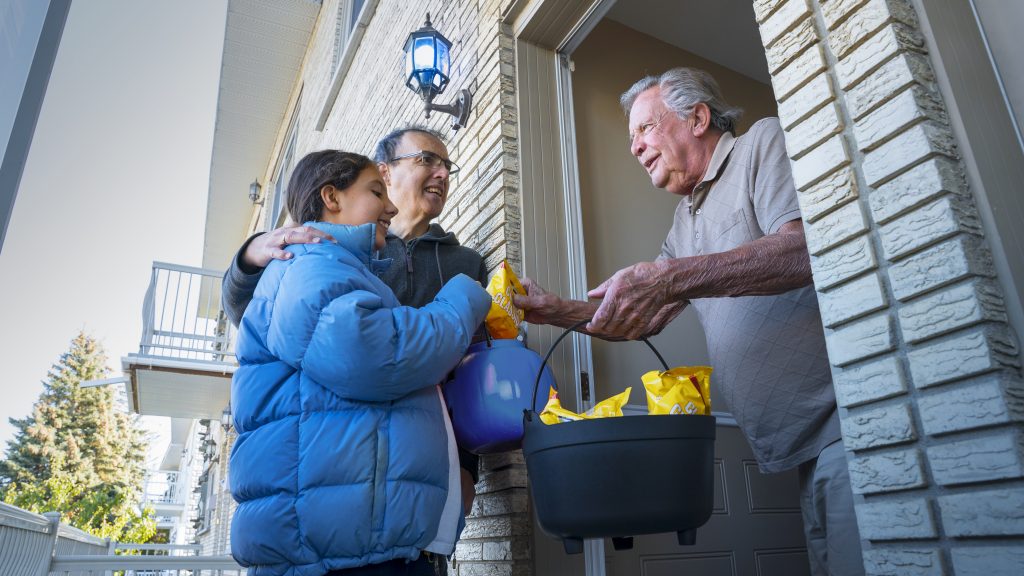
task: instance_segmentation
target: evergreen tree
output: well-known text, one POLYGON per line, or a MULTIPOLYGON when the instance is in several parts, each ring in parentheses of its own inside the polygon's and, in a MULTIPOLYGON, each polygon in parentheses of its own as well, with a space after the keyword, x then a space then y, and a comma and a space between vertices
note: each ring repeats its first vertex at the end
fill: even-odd
POLYGON ((134 417, 115 409, 113 392, 106 386, 81 388, 80 383, 106 376, 106 355, 98 342, 81 331, 72 341, 70 348, 50 370, 43 391, 33 407, 32 415, 23 419, 9 419, 16 430, 14 438, 9 441, 5 460, 0 461, 0 496, 4 502, 35 512, 60 511, 63 521, 98 536, 126 542, 146 542, 156 530, 151 509, 140 513, 138 509, 144 475, 146 440, 134 417))

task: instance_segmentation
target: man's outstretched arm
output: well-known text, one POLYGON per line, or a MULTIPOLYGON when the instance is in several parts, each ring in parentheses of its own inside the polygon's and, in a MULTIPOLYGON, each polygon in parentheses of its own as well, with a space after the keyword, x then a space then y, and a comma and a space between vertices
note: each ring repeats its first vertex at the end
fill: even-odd
POLYGON ((593 298, 603 298, 601 305, 587 329, 592 332, 633 339, 649 334, 659 314, 665 307, 698 298, 748 296, 779 294, 812 283, 811 268, 802 223, 798 218, 785 224, 776 232, 722 253, 644 262, 622 269, 587 295, 593 298))

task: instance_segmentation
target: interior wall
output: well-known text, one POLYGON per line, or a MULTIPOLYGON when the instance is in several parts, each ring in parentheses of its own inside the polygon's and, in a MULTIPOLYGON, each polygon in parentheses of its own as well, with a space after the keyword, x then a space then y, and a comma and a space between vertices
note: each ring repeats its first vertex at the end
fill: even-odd
MULTIPOLYGON (((679 66, 701 67, 717 79, 726 99, 746 110, 736 129, 742 135, 755 120, 778 114, 771 87, 614 21, 603 19, 571 57, 575 66, 572 81, 588 284, 593 288, 620 269, 637 262, 655 260, 671 225, 673 213, 681 198, 654 187, 646 173, 629 152, 627 120, 618 103, 619 96, 638 79, 679 66)), ((659 366, 652 353, 640 342, 612 343, 592 339, 596 401, 633 386, 630 404, 645 406, 646 402, 640 375, 659 366)), ((704 334, 692 310, 686 310, 663 333, 651 340, 671 366, 707 364, 708 357, 704 334)), ((712 404, 716 411, 724 410, 712 386, 712 404)))

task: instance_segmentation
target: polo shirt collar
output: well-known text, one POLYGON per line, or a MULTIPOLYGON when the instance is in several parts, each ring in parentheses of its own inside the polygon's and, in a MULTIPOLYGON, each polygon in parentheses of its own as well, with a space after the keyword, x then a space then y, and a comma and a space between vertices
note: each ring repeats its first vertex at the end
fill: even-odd
POLYGON ((736 138, 731 132, 723 132, 720 137, 711 158, 703 179, 694 189, 689 197, 690 201, 688 205, 691 212, 701 207, 712 185, 718 178, 734 146, 736 138))

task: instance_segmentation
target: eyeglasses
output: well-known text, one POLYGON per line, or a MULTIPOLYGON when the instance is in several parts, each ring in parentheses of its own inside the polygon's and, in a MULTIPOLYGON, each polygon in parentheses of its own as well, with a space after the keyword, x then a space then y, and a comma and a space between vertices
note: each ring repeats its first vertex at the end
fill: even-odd
POLYGON ((455 175, 460 171, 460 167, 449 159, 443 158, 432 152, 424 150, 420 150, 395 157, 388 162, 394 162, 408 158, 415 158, 415 164, 427 167, 432 170, 444 166, 450 175, 455 175))

